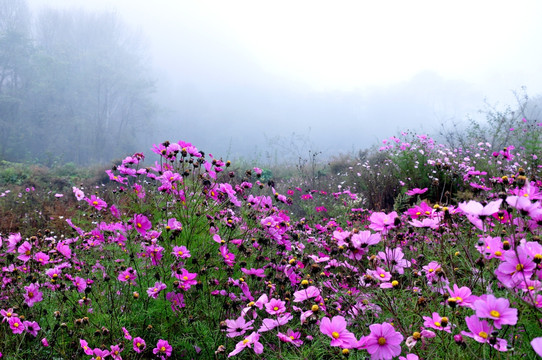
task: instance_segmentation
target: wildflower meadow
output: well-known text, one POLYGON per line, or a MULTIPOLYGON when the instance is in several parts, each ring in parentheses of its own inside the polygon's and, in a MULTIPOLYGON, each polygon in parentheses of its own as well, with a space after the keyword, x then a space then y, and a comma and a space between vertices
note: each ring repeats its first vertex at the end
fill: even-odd
POLYGON ((0 357, 7 359, 367 359, 534 359, 542 354, 542 169, 536 153, 517 146, 495 149, 484 141, 465 148, 449 148, 424 135, 405 133, 386 139, 374 155, 379 161, 358 160, 318 181, 304 177, 272 178, 268 170, 252 166, 248 169, 206 153, 187 141, 156 143, 148 152, 131 154, 106 171, 100 181, 82 184, 66 182, 59 192, 45 186, 7 185, 0 189, 0 207, 4 217, 0 239, 0 357))

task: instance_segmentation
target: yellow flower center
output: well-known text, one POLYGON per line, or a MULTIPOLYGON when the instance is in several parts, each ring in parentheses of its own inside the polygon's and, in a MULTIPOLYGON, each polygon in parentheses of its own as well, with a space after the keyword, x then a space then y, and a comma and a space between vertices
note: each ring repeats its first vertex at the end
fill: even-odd
POLYGON ((29 292, 28 295, 29 298, 33 298, 34 296, 33 292, 29 292))
POLYGON ((183 252, 182 251, 178 251, 178 255, 181 256, 183 255, 183 252))
POLYGON ((431 268, 429 270, 430 274, 431 273, 435 270, 431 268))
POLYGON ((19 323, 15 322, 13 326, 17 328, 19 327, 19 323))
POLYGON ((378 344, 382 346, 386 344, 386 339, 383 337, 379 337, 378 342, 378 344))
POLYGON ((522 271, 524 267, 523 264, 517 264, 516 266, 516 270, 518 271, 522 271))
POLYGON ((30 255, 31 254, 30 250, 27 250, 25 253, 25 255, 30 255))
POLYGON ((483 338, 486 339, 488 338, 488 334, 486 332, 482 331, 480 331, 478 335, 483 338))
POLYGON ((492 310, 491 312, 490 310, 490 314, 492 317, 496 317, 499 318, 500 317, 500 313, 498 311, 494 310, 492 310))
POLYGON ((384 275, 386 274, 382 273, 381 272, 380 277, 384 278, 386 276, 384 275))
POLYGON ((142 224, 141 223, 137 223, 137 227, 140 228, 142 228, 142 224))
POLYGON ((421 333, 419 332, 414 332, 412 336, 415 340, 419 340, 421 337, 421 333))
POLYGON ((502 256, 502 252, 500 251, 496 251, 495 254, 497 256, 502 256))
POLYGON ((243 344, 245 344, 249 342, 249 340, 248 339, 244 339, 243 342, 243 344))
POLYGON ((314 305, 311 307, 311 311, 315 312, 319 310, 319 309, 318 305, 314 305))
POLYGON ((438 327, 441 327, 441 323, 439 322, 434 322, 434 325, 438 327))
POLYGON ((188 280, 188 278, 189 277, 185 276, 184 275, 183 280, 187 281, 185 280, 188 280))
POLYGON ((163 345, 160 349, 161 352, 166 352, 166 349, 163 345))
POLYGON ((96 205, 94 206, 98 205, 98 202, 97 201, 93 201, 93 205, 96 205))
POLYGON ((334 339, 338 339, 340 336, 338 332, 332 332, 332 336, 334 339))
POLYGON ((273 309, 274 311, 278 311, 279 309, 276 305, 273 309))

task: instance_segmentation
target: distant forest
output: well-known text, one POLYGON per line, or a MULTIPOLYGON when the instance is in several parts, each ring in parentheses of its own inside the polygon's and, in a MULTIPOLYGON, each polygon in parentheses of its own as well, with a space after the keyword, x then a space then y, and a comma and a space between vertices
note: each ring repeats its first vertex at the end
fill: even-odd
POLYGON ((132 149, 141 135, 149 130, 158 109, 153 99, 154 84, 146 63, 145 54, 139 36, 125 27, 114 13, 88 13, 77 11, 44 10, 37 14, 31 14, 25 0, 0 0, 0 160, 41 163, 51 166, 60 163, 71 162, 82 165, 106 162, 132 149))

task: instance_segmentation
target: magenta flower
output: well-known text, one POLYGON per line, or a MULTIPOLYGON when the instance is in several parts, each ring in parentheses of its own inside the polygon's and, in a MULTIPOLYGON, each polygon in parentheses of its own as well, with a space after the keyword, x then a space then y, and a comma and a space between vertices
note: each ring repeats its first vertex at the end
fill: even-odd
POLYGON ((111 349, 110 354, 113 359, 114 360, 122 360, 121 353, 124 349, 122 348, 118 345, 111 345, 111 349))
POLYGON ((248 330, 253 329, 253 327, 251 326, 254 322, 254 320, 247 322, 242 316, 235 320, 228 320, 230 319, 225 320, 225 322, 227 326, 227 332, 228 332, 227 336, 232 338, 238 336, 242 335, 248 330))
POLYGON ((145 340, 139 337, 135 337, 133 341, 133 350, 138 353, 141 353, 146 347, 146 345, 145 340))
POLYGON ((493 320, 493 323, 498 330, 504 325, 516 325, 518 318, 518 310, 514 308, 510 308, 510 303, 508 299, 504 298, 497 298, 492 295, 484 295, 474 302, 474 308, 476 311, 476 316, 480 318, 489 318, 493 320))
POLYGON ((179 285, 177 286, 181 289, 186 290, 190 289, 191 286, 197 284, 197 280, 194 279, 197 277, 197 273, 189 273, 186 269, 182 268, 180 272, 178 271, 174 272, 173 275, 174 276, 179 280, 179 285))
POLYGON ((103 350, 99 348, 94 348, 92 354, 93 355, 95 356, 90 360, 102 360, 106 357, 110 355, 110 352, 107 350, 103 350))
POLYGON ((25 328, 23 322, 17 317, 15 317, 13 316, 9 318, 8 323, 11 329, 14 334, 20 334, 24 332, 25 328))
POLYGON ((301 346, 304 343, 301 339, 301 333, 299 332, 295 332, 291 329, 288 329, 286 334, 284 334, 280 332, 277 333, 278 338, 282 341, 285 342, 290 343, 297 347, 301 346))
POLYGON ((351 348, 355 346, 357 342, 355 335, 346 329, 347 324, 345 318, 341 316, 336 316, 331 319, 331 321, 328 317, 324 317, 321 321, 320 326, 320 331, 324 334, 328 336, 332 339, 330 345, 333 346, 338 346, 342 348, 351 348))
POLYGON ((231 357, 239 353, 246 348, 252 348, 256 354, 261 354, 263 351, 263 346, 259 341, 260 334, 253 332, 246 338, 238 343, 237 343, 235 348, 227 357, 231 357))
POLYGON ((124 327, 122 327, 123 335, 124 333, 124 338, 128 340, 132 340, 132 337, 128 330, 124 327))
POLYGON ((265 304, 266 312, 272 315, 278 315, 282 313, 286 310, 285 306, 285 302, 281 300, 273 298, 274 299, 269 300, 269 302, 265 304))
POLYGON ((80 345, 86 355, 93 355, 93 350, 89 348, 88 343, 86 340, 80 339, 80 345))
POLYGON ((100 211, 105 208, 107 208, 107 203, 103 200, 99 198, 94 195, 91 195, 91 198, 85 198, 85 201, 88 201, 86 202, 97 210, 100 211))
POLYGON ((427 192, 428 188, 418 189, 420 188, 415 188, 406 192, 406 196, 407 195, 411 196, 425 194, 423 193, 427 192))
POLYGON ((42 265, 44 265, 48 263, 50 258, 48 255, 42 252, 39 252, 34 255, 34 260, 41 264, 42 265))
POLYGON ((182 293, 169 292, 166 294, 166 298, 171 304, 171 308, 173 312, 178 311, 186 306, 184 302, 184 298, 182 293))
POLYGON ((395 222, 398 217, 397 212, 393 211, 392 213, 386 214, 382 212, 376 212, 371 215, 369 219, 371 223, 369 226, 372 230, 379 231, 386 234, 388 230, 396 227, 395 222))
POLYGON ((446 326, 443 326, 442 323, 443 318, 436 312, 432 312, 432 317, 424 316, 423 315, 424 322, 423 326, 434 329, 444 331, 451 333, 451 327, 449 323, 446 324, 446 326))
POLYGON ((390 359, 401 354, 401 347, 400 345, 403 339, 403 335, 395 330, 391 324, 387 323, 375 324, 369 326, 371 333, 359 341, 366 350, 371 354, 371 360, 390 359))
POLYGON ((294 298, 293 302, 302 302, 308 299, 315 298, 315 301, 319 301, 320 297, 320 290, 314 286, 310 286, 305 289, 299 290, 294 293, 294 298))
POLYGON ((153 353, 156 355, 160 355, 163 360, 166 357, 170 357, 172 353, 172 346, 168 344, 170 343, 166 340, 159 339, 157 343, 156 348, 153 349, 153 353))
POLYGON ((37 322, 33 321, 24 321, 23 324, 27 333, 32 335, 32 336, 36 337, 38 333, 41 328, 37 322))
POLYGON ((39 286, 33 283, 28 286, 25 286, 26 293, 24 295, 25 303, 31 308, 34 304, 43 300, 42 292, 39 291, 39 286))
POLYGON ((231 267, 232 266, 235 264, 235 255, 232 253, 230 253, 226 245, 224 245, 219 248, 219 249, 222 256, 226 264, 231 267))
POLYGON ((534 338, 530 343, 533 349, 538 355, 542 357, 542 337, 536 337, 538 338, 534 338))
POLYGON ((166 289, 167 287, 167 285, 161 282, 156 282, 154 286, 147 289, 147 293, 149 297, 156 299, 161 291, 166 289))
POLYGON ((136 285, 135 278, 136 280, 137 275, 137 271, 135 270, 131 267, 130 267, 118 274, 118 280, 122 282, 128 282, 132 285, 136 285))
POLYGON ((173 250, 172 253, 177 259, 183 259, 191 257, 190 251, 185 247, 187 246, 176 246, 171 250, 173 250))
POLYGON ((19 316, 17 314, 13 312, 13 308, 6 309, 8 310, 2 309, 0 311, 0 315, 4 316, 2 322, 5 322, 9 320, 10 318, 19 316))
MULTIPOLYGON (((468 328, 471 332, 462 331, 461 334, 465 336, 470 337, 480 343, 489 343, 490 334, 494 329, 489 325, 487 321, 478 319, 477 315, 473 315, 465 318, 466 323, 468 328)), ((500 351, 507 351, 507 340, 497 338, 495 344, 492 346, 496 349, 500 351)))
POLYGON ((18 249, 18 253, 20 254, 17 258, 22 261, 26 263, 27 261, 31 259, 31 253, 32 245, 27 241, 26 241, 21 245, 20 245, 18 249))
POLYGON ((151 229, 152 225, 149 219, 144 215, 140 214, 136 214, 133 221, 135 229, 143 236, 145 236, 146 232, 146 231, 151 229))
POLYGON ((504 255, 504 259, 495 271, 494 273, 497 277, 506 287, 511 288, 517 286, 526 279, 530 279, 537 265, 530 258, 526 250, 522 247, 518 247, 515 251, 507 251, 504 255))
POLYGON ((84 192, 76 187, 73 187, 72 189, 75 196, 78 202, 79 201, 84 200, 85 196, 84 192))
POLYGON ((453 298, 458 306, 473 308, 472 303, 478 298, 475 296, 473 296, 471 291, 467 286, 459 288, 457 284, 453 284, 453 288, 447 287, 450 298, 453 298))

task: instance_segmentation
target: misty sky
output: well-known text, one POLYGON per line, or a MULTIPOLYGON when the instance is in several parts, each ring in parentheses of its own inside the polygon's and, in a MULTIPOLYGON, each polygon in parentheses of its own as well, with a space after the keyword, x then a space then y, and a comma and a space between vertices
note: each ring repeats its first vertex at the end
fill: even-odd
POLYGON ((32 10, 37 12, 43 6, 94 11, 116 11, 125 24, 144 35, 157 84, 157 93, 164 110, 161 116, 165 122, 151 137, 153 141, 182 139, 227 155, 251 154, 265 158, 277 142, 276 137, 289 138, 293 132, 306 136, 316 150, 350 151, 372 145, 380 139, 408 128, 430 133, 438 132, 438 123, 454 120, 461 121, 483 107, 484 97, 492 104, 514 104, 513 90, 526 86, 529 96, 542 94, 542 49, 540 42, 542 31, 542 2, 535 1, 280 1, 76 0, 28 0, 32 10))

